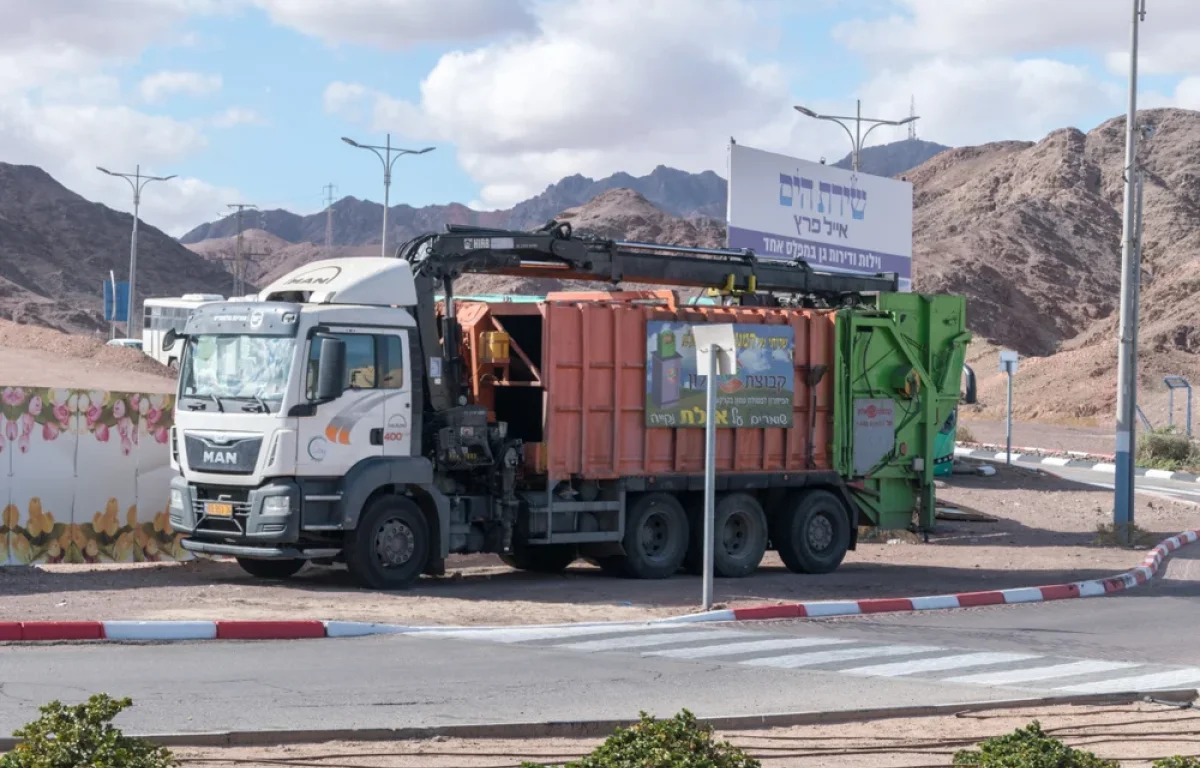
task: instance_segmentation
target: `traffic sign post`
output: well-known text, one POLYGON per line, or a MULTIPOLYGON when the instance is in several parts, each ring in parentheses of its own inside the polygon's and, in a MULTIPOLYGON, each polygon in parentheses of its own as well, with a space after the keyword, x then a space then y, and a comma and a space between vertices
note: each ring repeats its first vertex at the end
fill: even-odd
POLYGON ((1006 464, 1011 465, 1012 449, 1013 378, 1018 368, 1018 352, 1010 350, 1000 351, 999 370, 1007 375, 1006 435, 1006 464))
POLYGON ((713 570, 714 548, 716 404, 716 375, 731 375, 736 373, 736 355, 734 326, 730 324, 697 324, 692 326, 697 357, 697 371, 706 371, 706 411, 705 420, 706 432, 703 542, 704 546, 702 600, 703 610, 710 610, 713 603, 713 570))

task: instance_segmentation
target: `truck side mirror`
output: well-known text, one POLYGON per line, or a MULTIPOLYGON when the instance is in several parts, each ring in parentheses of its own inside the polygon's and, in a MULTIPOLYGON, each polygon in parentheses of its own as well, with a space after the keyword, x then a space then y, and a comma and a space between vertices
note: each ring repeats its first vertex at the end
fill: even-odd
POLYGON ((165 351, 169 351, 174 347, 178 337, 176 330, 172 328, 167 330, 162 339, 162 349, 165 351))
POLYGON ((970 366, 964 365, 964 374, 966 381, 966 385, 965 392, 962 399, 964 404, 972 405, 977 403, 977 395, 976 376, 973 370, 970 366))
POLYGON ((316 386, 316 400, 321 401, 327 401, 337 399, 344 392, 345 368, 345 341, 334 337, 322 337, 320 343, 318 370, 318 376, 316 386))

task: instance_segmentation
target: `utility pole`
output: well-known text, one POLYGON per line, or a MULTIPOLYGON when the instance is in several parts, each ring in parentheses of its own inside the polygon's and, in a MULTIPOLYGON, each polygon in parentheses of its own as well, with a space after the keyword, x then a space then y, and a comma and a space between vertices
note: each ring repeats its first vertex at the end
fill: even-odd
POLYGON ((336 188, 335 184, 329 183, 323 189, 325 195, 324 199, 326 206, 327 219, 326 223, 325 242, 326 257, 328 257, 331 251, 333 235, 333 212, 334 192, 336 188))
POLYGON ((418 150, 391 147, 389 132, 385 146, 363 145, 349 138, 342 137, 343 141, 353 147, 373 151, 382 163, 384 171, 384 195, 381 252, 382 257, 387 257, 387 243, 389 196, 392 167, 395 160, 401 156, 411 154, 423 154, 433 151, 435 147, 428 147, 418 150), (395 158, 391 157, 393 152, 397 153, 395 158), (379 154, 381 149, 385 154, 379 154))
POLYGON ((908 125, 908 140, 917 140, 916 125, 916 120, 917 118, 915 104, 915 95, 911 97, 910 106, 910 121, 908 125))
POLYGON ((228 207, 236 209, 236 216, 237 230, 234 275, 234 296, 239 296, 243 294, 244 290, 243 240, 243 213, 246 208, 257 208, 254 204, 237 203, 239 204, 228 204, 228 207))
POLYGON ((881 125, 897 126, 914 124, 918 117, 914 114, 901 120, 897 121, 874 118, 863 118, 861 114, 861 100, 856 100, 856 115, 852 117, 827 115, 819 114, 812 110, 799 105, 793 106, 795 110, 804 115, 815 119, 835 122, 842 126, 850 138, 853 146, 852 156, 853 170, 858 173, 861 150, 863 144, 870 132, 881 125), (861 129, 863 121, 871 124, 864 134, 861 129), (853 121, 855 126, 853 132, 845 121, 853 121))
POLYGON ((1136 151, 1137 134, 1136 115, 1138 40, 1139 24, 1145 18, 1145 0, 1132 0, 1132 12, 1128 106, 1126 130, 1126 154, 1124 166, 1124 202, 1122 244, 1122 260, 1119 321, 1120 325, 1118 375, 1118 405, 1116 425, 1116 467, 1113 521, 1115 531, 1126 544, 1132 543, 1132 527, 1134 523, 1134 453, 1136 445, 1136 426, 1135 422, 1137 370, 1136 332, 1138 285, 1140 278, 1139 230, 1136 220, 1137 191, 1135 187, 1137 174, 1136 151))
MULTIPOLYGON (((140 163, 133 174, 113 172, 97 165, 98 170, 108 175, 123 178, 130 184, 134 195, 134 206, 131 245, 129 287, 127 314, 127 338, 133 338, 134 319, 136 303, 136 272, 138 248, 138 233, 140 198, 142 190, 150 181, 167 181, 173 179, 176 175, 162 177, 154 176, 141 176, 140 171, 140 163)), ((114 308, 116 295, 116 285, 114 281, 114 308)))

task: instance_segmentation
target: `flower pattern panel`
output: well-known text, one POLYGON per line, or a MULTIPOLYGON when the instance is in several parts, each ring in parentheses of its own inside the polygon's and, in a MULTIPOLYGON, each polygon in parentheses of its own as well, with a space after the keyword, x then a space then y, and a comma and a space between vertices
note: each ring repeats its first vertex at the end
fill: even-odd
POLYGON ((70 525, 76 485, 75 472, 78 435, 72 432, 71 390, 21 387, 0 389, 0 397, 5 413, 5 439, 11 452, 8 502, 4 513, 8 551, 8 562, 15 565, 62 560, 59 538, 70 525))

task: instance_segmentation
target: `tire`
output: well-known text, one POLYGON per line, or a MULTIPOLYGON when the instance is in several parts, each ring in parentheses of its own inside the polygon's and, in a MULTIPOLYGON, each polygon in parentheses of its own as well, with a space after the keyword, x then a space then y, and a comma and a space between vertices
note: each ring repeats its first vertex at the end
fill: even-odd
POLYGON ((771 528, 771 540, 788 570, 797 573, 822 574, 836 570, 844 558, 850 543, 850 516, 843 500, 830 491, 816 489, 802 492, 793 497, 786 509, 776 517, 771 528))
POLYGON ((506 564, 518 570, 547 574, 555 574, 563 572, 577 559, 578 553, 574 545, 518 545, 514 543, 513 553, 500 555, 500 559, 506 564))
POLYGON ((307 561, 303 559, 258 559, 237 557, 237 563, 245 572, 255 577, 265 579, 286 579, 298 573, 305 565, 307 561))
POLYGON ((689 546, 689 522, 682 505, 676 497, 668 493, 658 492, 644 495, 637 499, 627 511, 626 530, 623 542, 623 569, 625 577, 640 579, 661 579, 670 577, 680 569, 689 546))
POLYGON ((361 517, 355 530, 347 535, 346 553, 347 567, 356 582, 365 588, 383 590, 405 589, 416 581, 427 566, 432 544, 428 525, 424 514, 416 504, 406 496, 382 496, 370 503, 361 517))
MULTIPOLYGON (((723 578, 743 578, 757 570, 766 551, 768 538, 768 524, 762 506, 752 494, 741 492, 720 495, 714 508, 714 532, 715 548, 713 562, 713 576, 723 578)), ((690 573, 700 576, 703 572, 703 504, 701 499, 699 512, 690 517, 691 540, 684 568, 690 573)))

